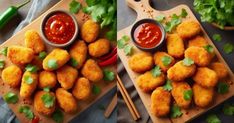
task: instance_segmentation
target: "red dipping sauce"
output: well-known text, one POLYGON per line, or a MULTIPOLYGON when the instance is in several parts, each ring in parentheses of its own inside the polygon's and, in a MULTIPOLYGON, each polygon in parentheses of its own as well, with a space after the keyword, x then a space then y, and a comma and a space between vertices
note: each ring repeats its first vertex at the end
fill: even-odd
POLYGON ((162 38, 162 32, 159 26, 153 23, 144 23, 142 24, 141 24, 135 29, 134 34, 134 38, 137 44, 142 47, 146 48, 150 48, 154 47, 159 44, 162 38))
POLYGON ((44 32, 45 36, 50 42, 58 44, 64 44, 68 42, 72 39, 74 35, 76 30, 75 26, 75 22, 73 21, 72 17, 65 13, 61 12, 58 12, 54 13, 47 19, 45 24, 44 27, 44 32))

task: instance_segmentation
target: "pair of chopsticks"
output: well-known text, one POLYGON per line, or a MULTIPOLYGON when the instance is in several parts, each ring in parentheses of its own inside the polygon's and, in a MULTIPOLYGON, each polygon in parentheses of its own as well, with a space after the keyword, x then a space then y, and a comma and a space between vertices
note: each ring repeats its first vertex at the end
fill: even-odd
POLYGON ((117 74, 117 87, 118 87, 123 98, 132 116, 135 121, 139 119, 140 119, 140 117, 139 113, 136 108, 129 95, 122 82, 119 76, 117 74))

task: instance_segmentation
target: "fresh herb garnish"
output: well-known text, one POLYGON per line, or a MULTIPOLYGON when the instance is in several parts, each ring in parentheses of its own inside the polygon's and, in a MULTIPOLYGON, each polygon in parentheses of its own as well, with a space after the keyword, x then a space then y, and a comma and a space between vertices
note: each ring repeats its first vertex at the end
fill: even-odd
POLYGON ((51 60, 48 60, 47 66, 52 69, 57 69, 58 67, 57 60, 53 59, 49 59, 51 60))
POLYGON ((8 48, 9 47, 5 47, 1 49, 0 54, 5 55, 3 56, 7 56, 8 48))
POLYGON ((33 78, 30 76, 28 75, 24 77, 24 81, 28 84, 32 84, 33 82, 33 78))
POLYGON ((0 60, 0 69, 4 68, 5 64, 5 61, 4 60, 0 60))
POLYGON ((3 97, 4 101, 6 101, 8 103, 13 103, 14 104, 18 102, 18 97, 15 93, 11 92, 6 93, 3 97))
POLYGON ((104 80, 107 81, 113 81, 115 79, 115 75, 114 72, 113 72, 109 70, 106 69, 103 71, 104 75, 104 80))
POLYGON ((210 45, 205 45, 207 46, 203 46, 203 47, 207 52, 212 53, 214 52, 214 50, 212 46, 210 45))
POLYGON ((166 66, 170 65, 172 61, 171 57, 167 56, 163 56, 161 59, 162 62, 164 66, 166 66))
POLYGON ((41 98, 46 108, 49 108, 53 106, 55 102, 55 97, 49 94, 49 93, 45 93, 47 94, 44 94, 41 98))
POLYGON ((80 64, 78 62, 75 58, 71 58, 70 61, 71 66, 76 67, 80 64))
POLYGON ((159 15, 154 19, 157 21, 161 23, 161 21, 162 23, 165 18, 165 15, 161 15, 163 14, 159 15))
POLYGON ((179 106, 174 104, 171 108, 170 116, 173 118, 179 117, 183 115, 183 113, 181 111, 179 106))
POLYGON ((39 58, 39 59, 43 60, 47 55, 48 54, 44 51, 43 51, 41 52, 40 52, 38 56, 39 58))
POLYGON ((190 58, 184 58, 183 63, 183 65, 188 66, 192 66, 190 65, 194 64, 194 61, 190 58))
POLYGON ((29 119, 33 119, 34 118, 34 114, 31 110, 29 106, 20 106, 19 111, 19 113, 24 113, 27 118, 29 119))
POLYGON ((211 114, 207 116, 206 121, 208 123, 221 123, 221 122, 218 117, 214 114, 211 114))
POLYGON ((232 53, 234 49, 234 45, 230 43, 226 43, 223 47, 224 52, 227 54, 228 54, 232 53))
POLYGON ((81 8, 81 4, 75 0, 72 0, 72 1, 69 5, 70 8, 69 9, 71 13, 77 14, 81 8))
POLYGON ((228 104, 226 103, 225 105, 224 103, 223 112, 225 115, 231 115, 229 116, 234 115, 234 105, 228 104))
POLYGON ((157 77, 161 75, 161 70, 159 66, 155 66, 151 71, 153 77, 157 77))
POLYGON ((121 37, 122 38, 117 41, 117 45, 119 49, 122 49, 126 46, 127 42, 131 39, 127 36, 125 35, 121 37))
POLYGON ((218 93, 223 94, 227 93, 229 90, 229 84, 225 82, 218 82, 217 87, 217 91, 218 93))
POLYGON ((164 90, 171 91, 172 89, 172 87, 171 80, 167 79, 166 83, 163 87, 164 90))
POLYGON ((92 90, 93 94, 97 95, 98 94, 101 92, 101 88, 99 86, 95 85, 93 85, 92 90))
POLYGON ((64 118, 64 116, 61 110, 57 109, 56 109, 54 113, 52 115, 52 119, 57 123, 62 123, 64 118))
POLYGON ((191 100, 192 99, 193 91, 191 90, 186 90, 185 92, 184 90, 183 96, 184 94, 184 99, 187 100, 191 100))
POLYGON ((184 18, 189 14, 187 12, 183 7, 180 15, 183 19, 184 18))
POLYGON ((222 39, 221 35, 219 34, 214 34, 212 37, 213 40, 220 42, 222 39))
POLYGON ((43 91, 48 92, 50 92, 50 87, 47 87, 43 88, 43 91))
POLYGON ((125 55, 129 56, 130 55, 133 53, 133 46, 129 45, 127 45, 124 47, 124 51, 125 55))
POLYGON ((36 65, 28 64, 25 68, 25 70, 32 73, 36 73, 38 70, 39 69, 36 65))
POLYGON ((167 32, 171 32, 175 27, 181 23, 181 21, 180 17, 175 14, 173 14, 171 20, 165 24, 165 29, 167 32))

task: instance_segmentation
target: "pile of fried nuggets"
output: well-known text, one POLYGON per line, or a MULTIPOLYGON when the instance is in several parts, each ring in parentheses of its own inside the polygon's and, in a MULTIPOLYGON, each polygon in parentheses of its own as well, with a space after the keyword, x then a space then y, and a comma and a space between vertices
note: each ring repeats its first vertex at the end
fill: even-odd
POLYGON ((219 80, 226 78, 228 74, 228 70, 226 69, 225 65, 219 62, 212 62, 213 57, 215 56, 214 52, 210 53, 203 47, 209 44, 204 37, 200 35, 201 31, 199 24, 195 21, 189 20, 190 21, 185 21, 178 25, 176 29, 176 33, 168 34, 166 40, 167 52, 158 51, 153 55, 150 53, 143 52, 133 55, 129 60, 129 66, 133 71, 142 74, 136 79, 137 84, 141 90, 147 93, 151 93, 151 112, 156 116, 165 116, 169 114, 173 97, 176 104, 180 107, 184 109, 188 108, 193 100, 195 104, 199 107, 203 108, 208 106, 212 101, 214 97, 214 88, 219 80), (155 64, 160 67, 162 72, 160 76, 154 77, 150 71, 155 64), (171 92, 166 90, 161 86, 165 84, 167 78, 172 81, 172 88, 171 92), (184 98, 184 92, 187 90, 193 90, 193 99, 186 100, 184 98), (188 66, 184 66, 182 58, 189 58, 193 60, 195 64, 188 66), (164 65, 162 61, 162 57, 167 56, 171 59, 170 65, 164 65), (186 83, 188 78, 193 78, 194 83, 190 84, 186 83))
POLYGON ((92 84, 99 81, 103 79, 103 74, 102 70, 98 65, 96 61, 90 58, 99 57, 108 53, 110 49, 110 42, 106 39, 97 39, 99 35, 100 26, 92 20, 87 20, 83 25, 81 31, 81 37, 84 41, 80 40, 75 42, 69 49, 69 51, 60 48, 56 48, 51 51, 44 59, 40 59, 38 55, 41 52, 46 50, 46 48, 38 33, 33 30, 28 30, 25 34, 25 47, 16 45, 8 47, 7 58, 14 64, 5 68, 2 72, 2 80, 12 88, 18 88, 20 85, 20 98, 31 98, 34 94, 34 109, 38 112, 45 115, 50 115, 54 112, 56 107, 55 101, 52 106, 48 107, 43 103, 42 96, 48 94, 53 97, 58 104, 65 112, 70 113, 75 113, 77 109, 77 100, 85 100, 89 98, 91 94, 91 90, 92 84), (27 71, 23 71, 24 67, 28 64, 36 65, 39 69, 39 71, 34 73, 27 71), (68 62, 71 58, 75 59, 78 64, 75 68, 69 65, 68 62), (56 67, 51 67, 48 65, 50 60, 56 61, 56 67), (41 89, 48 87, 53 90, 55 90, 55 93, 51 91, 49 92, 44 91, 41 89), (32 83, 28 84, 25 78, 29 76, 32 80, 32 83), (78 69, 80 69, 82 76, 78 74, 78 69), (59 82, 60 86, 57 85, 57 81, 59 82), (86 43, 89 43, 88 47, 86 43))

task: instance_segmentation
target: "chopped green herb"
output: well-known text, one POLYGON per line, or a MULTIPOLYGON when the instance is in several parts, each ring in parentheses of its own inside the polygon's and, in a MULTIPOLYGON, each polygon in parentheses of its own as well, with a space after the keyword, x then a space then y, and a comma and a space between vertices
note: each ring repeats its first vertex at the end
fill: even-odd
POLYGON ((44 51, 43 51, 41 52, 40 52, 38 56, 39 58, 39 59, 43 60, 47 55, 48 54, 44 51))
POLYGON ((123 49, 124 47, 127 43, 124 39, 120 38, 122 39, 120 39, 117 41, 117 45, 119 49, 123 49))
POLYGON ((32 84, 33 82, 33 78, 32 77, 28 75, 29 76, 25 76, 24 79, 27 84, 32 84))
POLYGON ((0 69, 4 68, 5 64, 5 61, 4 60, 0 60, 0 69))
POLYGON ((213 40, 220 42, 222 39, 221 35, 219 34, 214 34, 212 37, 213 40))
POLYGON ((188 15, 187 11, 183 8, 180 15, 183 19, 184 18, 188 15))
POLYGON ((50 87, 47 87, 43 88, 43 91, 48 92, 50 92, 50 87))
POLYGON ((164 18, 165 20, 165 15, 161 15, 163 14, 159 15, 154 19, 159 22, 163 22, 164 18))
POLYGON ((211 114, 207 116, 206 121, 208 123, 221 123, 221 122, 218 117, 214 114, 211 114))
POLYGON ((194 64, 194 61, 190 58, 185 58, 183 61, 183 65, 188 66, 192 66, 190 65, 194 64))
POLYGON ((161 70, 159 66, 155 66, 151 71, 151 72, 153 76, 153 77, 157 77, 161 75, 161 70))
POLYGON ((228 54, 232 53, 234 49, 234 45, 230 43, 226 43, 223 47, 224 52, 227 54, 228 54))
POLYGON ((125 41, 128 42, 130 40, 129 36, 125 35, 121 38, 125 41))
POLYGON ((53 59, 49 59, 51 60, 48 60, 47 66, 52 69, 57 69, 58 67, 57 60, 53 59))
POLYGON ((115 79, 115 75, 114 72, 113 72, 109 70, 106 69, 103 71, 104 75, 104 80, 107 81, 113 81, 115 79))
POLYGON ((62 123, 64 118, 64 116, 61 110, 57 109, 56 109, 54 113, 52 115, 52 119, 57 123, 62 123))
POLYGON ((14 104, 18 102, 18 97, 15 93, 11 92, 6 93, 3 97, 4 101, 6 101, 8 103, 13 103, 14 104))
POLYGON ((170 65, 172 61, 171 57, 167 56, 163 56, 161 59, 161 61, 162 61, 164 66, 166 66, 170 65))
POLYGON ((3 56, 7 56, 8 47, 5 47, 1 49, 0 54, 5 55, 3 56))
POLYGON ((204 48, 207 52, 212 53, 214 52, 214 50, 212 46, 211 45, 207 45, 205 46, 204 47, 204 48))
POLYGON ((227 93, 229 90, 229 84, 225 82, 219 82, 217 85, 217 89, 218 93, 223 94, 227 93))
POLYGON ((44 94, 41 98, 46 108, 49 108, 53 106, 55 102, 55 97, 49 94, 49 93, 45 93, 47 94, 44 94))
POLYGON ((93 94, 97 95, 98 94, 101 92, 101 88, 99 86, 95 85, 93 85, 92 90, 93 94))
POLYGON ((181 111, 179 106, 174 104, 171 109, 170 116, 173 118, 179 117, 183 115, 183 113, 181 111))
POLYGON ((77 14, 81 8, 82 7, 80 3, 75 0, 72 0, 72 1, 69 5, 70 8, 69 9, 71 13, 77 14))
POLYGON ((70 62, 71 66, 76 67, 79 65, 78 61, 76 59, 72 58, 71 57, 70 62))
POLYGON ((229 116, 234 115, 234 105, 228 104, 226 103, 225 105, 224 103, 223 112, 225 115, 231 115, 229 116))
POLYGON ((172 89, 172 87, 171 80, 167 79, 166 84, 163 86, 164 90, 171 91, 172 89))
POLYGON ((133 46, 127 45, 124 47, 124 51, 125 55, 129 56, 130 55, 132 54, 133 50, 133 46))
POLYGON ((172 31, 175 27, 181 23, 181 19, 179 18, 180 17, 175 14, 173 14, 172 17, 171 21, 166 23, 165 26, 165 30, 168 32, 172 32, 172 31))
POLYGON ((27 118, 29 119, 33 119, 34 118, 34 114, 31 110, 29 106, 20 106, 19 111, 19 113, 24 113, 27 118))
POLYGON ((187 100, 191 100, 193 95, 193 91, 191 90, 186 90, 185 92, 184 90, 183 96, 184 94, 184 99, 187 100))
POLYGON ((28 71, 32 73, 36 73, 39 69, 36 65, 28 64, 25 68, 26 71, 28 71))

